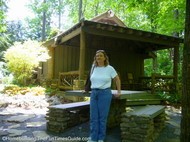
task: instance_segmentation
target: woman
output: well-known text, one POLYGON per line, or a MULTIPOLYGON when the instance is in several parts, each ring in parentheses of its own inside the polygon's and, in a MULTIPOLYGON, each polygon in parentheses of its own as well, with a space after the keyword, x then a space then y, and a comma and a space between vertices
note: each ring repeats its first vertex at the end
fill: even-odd
POLYGON ((117 94, 114 94, 115 97, 119 97, 121 94, 120 80, 118 75, 114 68, 113 67, 109 65, 108 57, 105 52, 104 50, 98 50, 94 58, 94 62, 93 65, 94 67, 90 78, 91 82, 91 88, 92 90, 90 100, 90 140, 87 142, 103 142, 105 138, 106 134, 106 128, 107 118, 109 111, 112 98, 111 87, 112 78, 115 81, 117 89, 117 94))

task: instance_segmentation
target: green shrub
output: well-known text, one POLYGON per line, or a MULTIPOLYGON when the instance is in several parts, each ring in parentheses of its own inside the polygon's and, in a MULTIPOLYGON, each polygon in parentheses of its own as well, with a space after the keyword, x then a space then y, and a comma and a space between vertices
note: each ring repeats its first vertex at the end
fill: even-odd
POLYGON ((181 94, 177 93, 169 94, 170 93, 166 93, 162 92, 164 93, 159 93, 159 94, 163 100, 168 102, 170 104, 177 104, 181 103, 181 94))
POLYGON ((46 89, 40 86, 36 86, 38 87, 32 87, 30 90, 33 94, 37 96, 40 95, 44 95, 46 90, 46 89))
POLYGON ((26 81, 30 79, 35 71, 36 68, 39 67, 39 63, 41 62, 45 62, 49 57, 48 52, 46 48, 41 46, 39 42, 35 41, 27 41, 23 43, 17 42, 6 51, 5 52, 4 56, 6 63, 7 61, 7 66, 10 72, 13 73, 14 77, 14 78, 19 85, 26 85, 26 81))

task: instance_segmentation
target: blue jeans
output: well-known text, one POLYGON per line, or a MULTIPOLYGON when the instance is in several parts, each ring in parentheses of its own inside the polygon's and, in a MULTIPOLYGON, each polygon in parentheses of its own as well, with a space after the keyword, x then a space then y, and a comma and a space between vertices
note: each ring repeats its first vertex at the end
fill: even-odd
POLYGON ((109 88, 107 89, 92 89, 92 91, 90 99, 90 136, 92 141, 104 140, 106 135, 106 127, 107 119, 109 111, 112 98, 112 96, 111 89, 109 88))

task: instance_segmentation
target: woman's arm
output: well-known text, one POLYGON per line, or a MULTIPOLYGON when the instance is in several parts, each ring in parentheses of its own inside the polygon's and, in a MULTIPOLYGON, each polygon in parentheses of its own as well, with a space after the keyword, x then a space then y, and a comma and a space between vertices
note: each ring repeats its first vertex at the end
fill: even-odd
POLYGON ((115 93, 114 95, 115 97, 119 97, 121 94, 121 82, 119 76, 117 75, 114 79, 114 80, 116 84, 117 89, 118 90, 116 95, 115 93))

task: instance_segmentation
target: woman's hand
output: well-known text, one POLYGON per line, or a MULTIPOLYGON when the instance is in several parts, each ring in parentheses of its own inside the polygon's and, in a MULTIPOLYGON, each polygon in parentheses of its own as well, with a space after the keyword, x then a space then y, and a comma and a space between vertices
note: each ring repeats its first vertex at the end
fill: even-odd
POLYGON ((82 93, 85 94, 90 93, 88 91, 82 90, 82 93))
POLYGON ((118 94, 114 94, 115 99, 116 98, 119 98, 121 95, 121 93, 116 93, 118 94))

